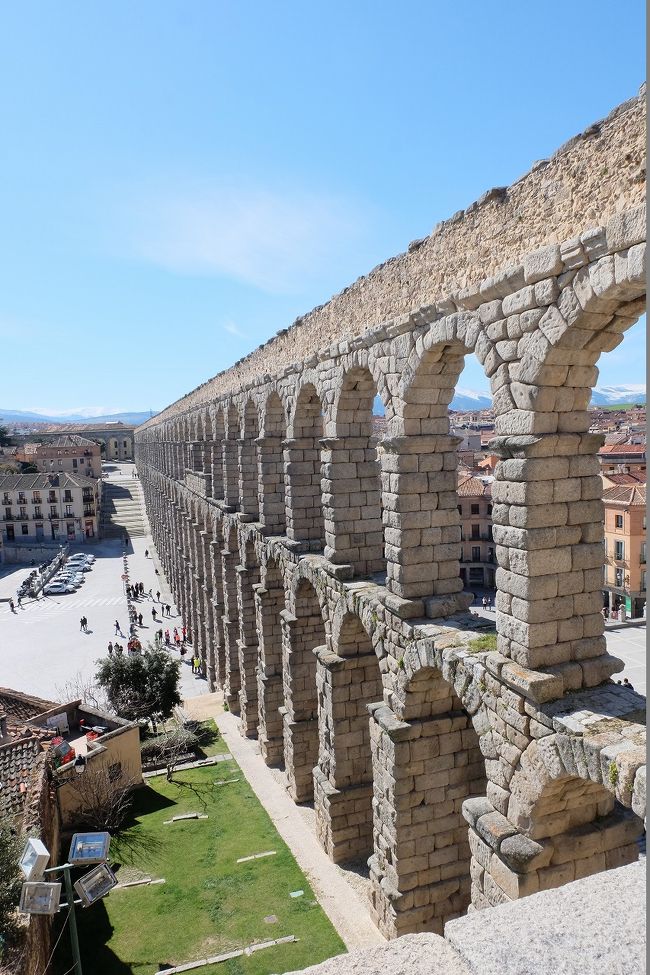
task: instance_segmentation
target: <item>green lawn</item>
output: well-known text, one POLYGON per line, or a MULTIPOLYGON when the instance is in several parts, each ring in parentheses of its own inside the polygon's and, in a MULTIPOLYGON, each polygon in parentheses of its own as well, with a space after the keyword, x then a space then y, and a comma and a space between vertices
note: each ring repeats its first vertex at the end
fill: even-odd
POLYGON ((171 783, 162 775, 148 780, 147 786, 137 792, 133 812, 137 844, 112 843, 110 860, 118 865, 118 877, 125 879, 135 867, 153 877, 164 877, 166 883, 117 891, 87 910, 78 910, 82 959, 93 959, 88 969, 95 975, 152 975, 166 965, 177 964, 288 935, 295 935, 299 941, 198 970, 204 975, 268 975, 303 968, 345 951, 344 945, 314 897, 311 888, 233 759, 207 768, 176 772, 171 783), (210 818, 163 825, 163 821, 186 812, 206 813, 210 818), (276 856, 237 865, 236 858, 272 849, 276 856), (239 778, 239 782, 218 786, 215 780, 239 778), (290 891, 303 889, 303 897, 290 898, 290 891), (274 924, 263 920, 272 914, 278 919, 274 924))

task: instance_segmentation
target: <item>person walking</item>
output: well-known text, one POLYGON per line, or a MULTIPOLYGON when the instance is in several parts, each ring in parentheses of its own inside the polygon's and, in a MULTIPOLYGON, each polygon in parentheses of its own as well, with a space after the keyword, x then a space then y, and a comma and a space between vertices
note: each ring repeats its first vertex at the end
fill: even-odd
POLYGON ((112 656, 113 652, 113 644, 110 640, 107 647, 109 656, 112 656))
POLYGON ((15 613, 15 607, 13 599, 10 599, 9 602, 10 610, 15 613))
POLYGON ((149 598, 153 600, 153 594, 152 589, 151 587, 148 591, 148 598, 149 598))
POLYGON ((115 627, 115 635, 121 635, 121 629, 120 624, 118 620, 116 620, 114 625, 115 627))
POLYGON ((171 606, 168 604, 167 603, 165 607, 166 611, 166 614, 169 618, 171 615, 171 606))
POLYGON ((147 558, 149 557, 149 553, 148 549, 146 549, 144 554, 145 556, 145 558, 147 558))
POLYGON ((160 593, 158 590, 156 593, 156 601, 160 602, 160 593))
POLYGON ((139 613, 137 618, 139 626, 142 627, 143 623, 143 618, 142 613, 139 613))
POLYGON ((157 614, 155 608, 156 607, 153 607, 151 612, 152 618, 154 622, 157 620, 157 614))
POLYGON ((164 634, 165 640, 165 644, 166 646, 170 646, 170 634, 168 629, 166 629, 164 634))

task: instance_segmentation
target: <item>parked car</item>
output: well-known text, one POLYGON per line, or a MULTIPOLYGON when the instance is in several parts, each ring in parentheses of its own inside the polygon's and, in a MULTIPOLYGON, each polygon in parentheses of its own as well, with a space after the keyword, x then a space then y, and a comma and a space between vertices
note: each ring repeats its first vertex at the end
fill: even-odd
POLYGON ((79 588, 82 584, 84 580, 83 575, 70 573, 60 573, 55 576, 54 581, 57 582, 63 582, 68 584, 75 588, 79 588))
POLYGON ((63 594, 74 591, 74 587, 70 584, 64 581, 53 581, 46 586, 43 591, 45 595, 63 594))

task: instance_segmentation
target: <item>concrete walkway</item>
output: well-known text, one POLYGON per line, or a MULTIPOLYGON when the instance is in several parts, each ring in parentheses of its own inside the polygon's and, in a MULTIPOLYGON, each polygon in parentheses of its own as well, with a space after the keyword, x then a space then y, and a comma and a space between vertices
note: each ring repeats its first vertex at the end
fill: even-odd
MULTIPOLYGON (((221 711, 214 716, 225 742, 249 783, 312 886, 319 902, 349 950, 384 943, 385 940, 373 923, 366 904, 329 859, 314 834, 304 822, 299 809, 266 766, 260 754, 255 752, 256 744, 240 735, 237 718, 230 713, 221 711)), ((193 713, 192 701, 184 703, 188 712, 193 713)))

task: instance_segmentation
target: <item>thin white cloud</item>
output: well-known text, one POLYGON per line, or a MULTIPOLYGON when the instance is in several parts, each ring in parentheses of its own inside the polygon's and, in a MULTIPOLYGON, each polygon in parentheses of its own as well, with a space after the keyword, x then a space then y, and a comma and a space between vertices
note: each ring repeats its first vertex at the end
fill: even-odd
POLYGON ((226 321, 222 326, 223 330, 234 336, 245 339, 249 337, 232 321, 226 321))
POLYGON ((351 202, 331 196, 300 192, 280 193, 257 189, 210 186, 190 189, 183 192, 158 190, 155 198, 141 201, 129 211, 130 235, 136 256, 177 273, 226 276, 274 293, 299 292, 329 265, 335 264, 340 253, 356 243, 364 229, 366 221, 359 208, 351 202))

